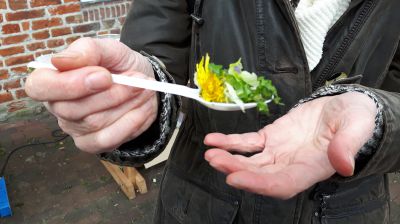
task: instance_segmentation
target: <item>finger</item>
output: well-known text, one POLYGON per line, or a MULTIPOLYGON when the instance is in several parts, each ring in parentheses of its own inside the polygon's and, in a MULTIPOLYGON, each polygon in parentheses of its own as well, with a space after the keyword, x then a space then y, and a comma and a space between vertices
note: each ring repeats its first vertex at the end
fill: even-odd
POLYGON ((217 149, 211 149, 206 152, 208 152, 208 156, 206 156, 210 165, 211 166, 221 172, 227 174, 234 172, 236 172, 242 170, 256 170, 256 168, 253 164, 245 163, 241 162, 239 158, 234 156, 228 152, 223 150, 217 149))
POLYGON ((150 93, 147 94, 145 93, 131 99, 124 103, 112 108, 106 110, 91 114, 87 116, 80 120, 67 120, 59 117, 59 126, 67 133, 73 136, 80 136, 95 132, 100 130, 110 125, 122 117, 122 116, 130 111, 140 107, 145 103, 154 101, 157 102, 157 98, 154 96, 154 92, 145 90, 150 93), (154 97, 154 99, 150 98, 154 97))
POLYGON ((355 155, 368 140, 372 135, 373 130, 374 126, 374 119, 360 111, 355 115, 349 115, 344 117, 337 131, 334 135, 331 141, 328 146, 328 157, 331 163, 334 168, 340 175, 347 176, 351 176, 354 174, 355 162, 355 155))
POLYGON ((261 132, 251 132, 253 133, 237 134, 233 134, 227 135, 219 133, 212 133, 207 135, 204 140, 204 144, 211 146, 229 151, 246 152, 257 152, 263 150, 265 145, 265 135, 261 132))
POLYGON ((72 43, 67 49, 60 53, 53 56, 52 61, 53 65, 61 71, 65 71, 79 68, 87 66, 99 66, 107 68, 115 72, 122 72, 127 70, 127 63, 130 54, 135 54, 135 52, 131 51, 128 47, 119 42, 115 40, 109 39, 105 39, 81 38, 72 43))
MULTIPOLYGON (((261 152, 263 153, 258 153, 252 156, 248 157, 241 155, 233 155, 231 156, 235 158, 241 163, 258 167, 269 165, 274 163, 274 159, 272 154, 266 151, 261 152)), ((211 149, 206 151, 205 155, 205 159, 208 161, 215 159, 214 157, 222 155, 231 154, 224 150, 216 149, 211 149)))
MULTIPOLYGON (((127 100, 132 100, 134 96, 142 95, 146 95, 147 99, 155 94, 155 92, 138 88, 134 88, 123 85, 116 84, 112 86, 108 89, 104 91, 82 98, 76 100, 62 101, 57 101, 50 104, 51 110, 58 116, 66 120, 79 120, 89 115, 114 107, 118 106, 121 104, 126 103, 127 100)), ((138 73, 135 77, 145 78, 145 74, 138 73)), ((143 103, 145 101, 138 101, 143 103)))
POLYGON ((144 104, 140 107, 125 114, 119 119, 109 126, 98 131, 85 135, 73 138, 77 147, 84 151, 92 153, 98 153, 107 151, 111 151, 123 143, 135 138, 144 132, 154 121, 157 115, 157 102, 153 103, 144 104))
MULTIPOLYGON (((275 169, 277 172, 272 172, 264 170, 263 172, 241 171, 233 173, 227 176, 227 183, 231 186, 251 192, 267 196, 275 197, 283 199, 288 199, 307 189, 319 181, 329 178, 334 172, 328 173, 319 173, 310 168, 299 165, 292 165, 284 168, 280 167, 275 169), (307 175, 303 174, 307 173, 307 175)), ((272 165, 270 169, 274 169, 272 165)))
POLYGON ((28 95, 32 98, 39 101, 51 101, 70 100, 80 98, 107 89, 112 85, 112 81, 110 73, 103 68, 97 67, 86 67, 79 69, 62 73, 49 69, 37 69, 28 77, 25 85, 25 89, 28 95))

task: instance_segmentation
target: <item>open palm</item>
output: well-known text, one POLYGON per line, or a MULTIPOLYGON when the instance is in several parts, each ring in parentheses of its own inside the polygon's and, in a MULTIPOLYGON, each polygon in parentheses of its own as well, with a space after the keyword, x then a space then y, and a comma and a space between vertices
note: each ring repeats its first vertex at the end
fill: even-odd
POLYGON ((370 98, 360 93, 347 93, 337 96, 323 97, 303 104, 293 109, 287 114, 257 132, 251 133, 226 135, 218 133, 208 134, 204 140, 205 144, 216 147, 207 151, 205 157, 212 167, 227 174, 227 183, 237 188, 265 195, 281 198, 289 198, 305 190, 316 183, 329 178, 336 172, 344 176, 352 176, 354 168, 354 157, 362 146, 372 135, 374 127, 374 120, 376 113, 376 107, 370 98), (244 156, 240 153, 256 153, 249 157, 244 156), (240 152, 235 154, 231 152, 240 152))

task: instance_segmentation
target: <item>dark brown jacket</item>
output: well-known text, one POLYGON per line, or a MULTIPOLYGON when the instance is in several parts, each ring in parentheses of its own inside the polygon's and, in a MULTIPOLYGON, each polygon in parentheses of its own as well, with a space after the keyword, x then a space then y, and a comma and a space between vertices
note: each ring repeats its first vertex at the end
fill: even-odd
MULTIPOLYGON (((227 65, 241 57, 245 69, 271 79, 278 89, 285 106, 272 106, 270 116, 265 116, 254 110, 243 112, 221 112, 210 110, 195 102, 188 100, 185 112, 187 116, 179 134, 168 162, 161 188, 155 223, 217 223, 277 223, 281 224, 292 223, 389 223, 389 203, 387 173, 400 170, 400 55, 399 51, 400 17, 400 0, 353 0, 348 10, 330 30, 326 38, 321 61, 313 71, 309 71, 305 54, 300 38, 292 7, 287 0, 135 0, 123 30, 122 41, 133 49, 145 51, 156 56, 163 61, 177 83, 184 84, 193 79, 194 65, 202 55, 209 53, 215 63, 227 65), (377 95, 384 107, 384 134, 379 147, 366 165, 351 178, 335 178, 318 184, 289 200, 274 199, 234 189, 225 184, 225 176, 211 168, 203 158, 206 147, 203 143, 204 136, 209 132, 240 133, 256 131, 285 113, 300 99, 308 96, 316 89, 343 71, 351 76, 363 74, 360 84, 377 95)), ((107 159, 132 164, 136 162, 135 157, 124 157, 117 153, 107 159)), ((120 151, 141 151, 134 143, 120 151)))

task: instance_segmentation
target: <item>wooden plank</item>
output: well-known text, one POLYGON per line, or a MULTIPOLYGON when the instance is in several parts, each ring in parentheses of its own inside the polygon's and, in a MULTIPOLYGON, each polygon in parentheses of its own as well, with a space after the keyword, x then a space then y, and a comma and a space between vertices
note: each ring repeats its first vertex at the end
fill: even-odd
POLYGON ((125 176, 121 169, 120 170, 119 166, 112 164, 108 162, 104 161, 101 160, 102 163, 120 187, 121 189, 129 199, 132 199, 136 197, 134 186, 132 182, 130 181, 129 180, 127 176, 125 176))
POLYGON ((138 172, 137 173, 135 178, 136 182, 136 186, 141 194, 147 193, 148 192, 146 182, 142 175, 138 172))
POLYGON ((127 177, 130 182, 134 185, 136 184, 136 180, 135 178, 138 173, 139 172, 135 169, 137 168, 131 167, 125 167, 127 166, 123 167, 123 171, 124 173, 127 177))

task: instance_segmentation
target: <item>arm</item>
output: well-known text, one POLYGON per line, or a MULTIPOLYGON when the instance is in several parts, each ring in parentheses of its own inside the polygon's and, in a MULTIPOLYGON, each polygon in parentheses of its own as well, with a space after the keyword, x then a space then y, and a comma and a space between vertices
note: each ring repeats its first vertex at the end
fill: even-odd
POLYGON ((311 96, 312 100, 307 99, 302 103, 274 122, 255 133, 225 135, 216 133, 206 135, 205 144, 216 147, 207 151, 205 155, 206 160, 216 169, 227 174, 227 183, 235 187, 264 195, 282 198, 289 198, 307 189, 316 183, 334 177, 346 181, 379 173, 383 174, 400 169, 400 98, 399 71, 398 67, 399 53, 397 52, 387 76, 386 87, 398 92, 392 92, 355 85, 332 86, 320 89, 311 96), (375 123, 382 123, 383 133, 382 137, 375 138, 376 142, 375 147, 363 162, 363 167, 356 169, 361 163, 355 163, 355 155, 363 156, 361 150, 374 136, 375 123), (230 153, 230 151, 238 151, 244 153, 256 153, 249 157, 238 154, 230 153), (377 114, 379 119, 379 111, 382 111, 382 122, 374 122, 377 114))
POLYGON ((398 46, 392 62, 389 67, 386 77, 381 87, 383 90, 372 89, 368 89, 372 92, 380 99, 380 102, 383 107, 383 135, 379 146, 374 154, 366 165, 357 176, 366 176, 375 173, 386 173, 400 170, 400 92, 400 44, 398 46))
MULTIPOLYGON (((121 35, 121 41, 136 51, 143 51, 148 54, 156 56, 162 63, 150 59, 156 74, 156 79, 165 82, 176 82, 180 84, 186 84, 188 79, 187 75, 190 44, 190 26, 191 22, 186 1, 180 0, 169 1, 157 0, 136 0, 133 5, 129 13, 121 35)), ((176 122, 176 117, 180 102, 179 98, 168 94, 159 93, 159 106, 157 119, 148 130, 136 138, 123 144, 114 151, 100 154, 101 158, 121 164, 138 166, 152 159, 161 153, 170 138, 176 122)))

